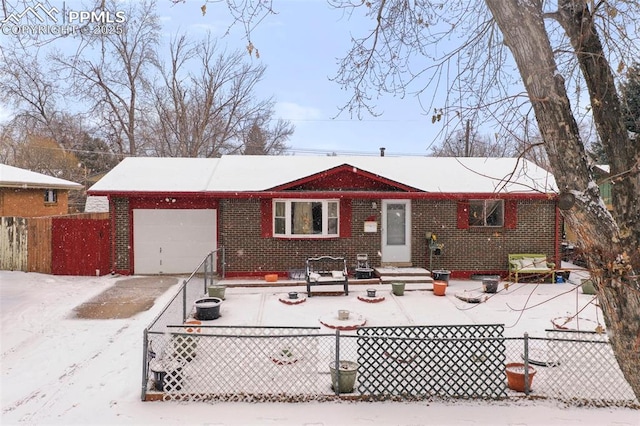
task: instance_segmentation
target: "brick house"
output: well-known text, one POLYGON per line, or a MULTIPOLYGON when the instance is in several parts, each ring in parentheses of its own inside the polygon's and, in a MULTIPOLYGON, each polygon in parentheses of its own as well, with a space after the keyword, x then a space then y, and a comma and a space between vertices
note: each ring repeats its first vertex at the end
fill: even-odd
POLYGON ((289 270, 303 268, 306 257, 320 255, 345 256, 353 267, 358 253, 368 253, 372 266, 391 265, 450 269, 453 277, 467 277, 474 274, 506 274, 508 253, 546 253, 551 260, 559 261, 560 217, 556 199, 554 179, 548 172, 523 159, 499 158, 250 156, 224 156, 218 159, 156 158, 127 158, 89 189, 89 195, 108 196, 112 223, 114 271, 125 274, 191 273, 210 250, 225 247, 227 276, 261 276, 269 272, 285 276, 289 270), (443 252, 430 264, 429 238, 434 233, 443 252))
POLYGON ((11 166, 0 164, 0 216, 7 217, 15 216, 28 218, 33 217, 64 215, 69 213, 68 201, 70 190, 79 190, 84 188, 81 184, 35 172, 11 166))

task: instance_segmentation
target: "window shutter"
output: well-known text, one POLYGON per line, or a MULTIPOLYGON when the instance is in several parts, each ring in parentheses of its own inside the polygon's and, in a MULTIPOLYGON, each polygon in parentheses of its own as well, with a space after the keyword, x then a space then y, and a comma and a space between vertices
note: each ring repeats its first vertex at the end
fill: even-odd
POLYGON ((352 229, 352 208, 350 199, 340 199, 340 214, 339 212, 340 220, 340 238, 347 238, 351 237, 352 229))
POLYGON ((504 225, 505 229, 517 229, 517 200, 505 200, 505 212, 504 225))
POLYGON ((459 201, 457 204, 457 229, 469 229, 469 201, 459 201))
POLYGON ((264 238, 268 238, 272 236, 272 218, 273 214, 272 205, 272 199, 261 199, 261 204, 260 208, 261 212, 261 236, 264 238))

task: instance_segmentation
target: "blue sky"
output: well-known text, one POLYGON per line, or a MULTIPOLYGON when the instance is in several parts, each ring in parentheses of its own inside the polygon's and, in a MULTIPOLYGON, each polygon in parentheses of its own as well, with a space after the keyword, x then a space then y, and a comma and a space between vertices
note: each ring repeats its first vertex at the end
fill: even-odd
MULTIPOLYGON (((378 154, 380 147, 385 147, 387 155, 411 154, 416 155, 427 154, 431 145, 435 142, 442 125, 431 123, 431 115, 424 114, 416 97, 395 98, 389 95, 381 97, 377 102, 379 117, 365 115, 361 121, 344 112, 336 118, 338 108, 348 100, 350 94, 328 79, 336 75, 338 58, 346 53, 350 45, 351 34, 359 37, 372 25, 371 20, 358 17, 347 18, 341 10, 332 9, 325 0, 275 0, 274 6, 278 14, 269 17, 260 24, 252 35, 252 43, 259 49, 261 62, 267 65, 266 75, 259 87, 260 96, 274 96, 277 115, 294 123, 296 130, 289 143, 297 154, 323 152, 378 154)), ((223 37, 232 19, 223 3, 209 3, 204 17, 200 11, 203 1, 191 0, 183 4, 173 5, 167 0, 159 0, 158 13, 161 18, 166 37, 178 30, 197 37, 210 30, 214 36, 223 37)), ((242 28, 237 27, 219 41, 229 47, 244 49, 247 43, 242 28)))
MULTIPOLYGON (((379 147, 386 147, 386 155, 424 155, 429 153, 431 145, 440 143, 439 137, 443 124, 431 122, 431 113, 425 113, 416 97, 408 94, 404 99, 383 94, 376 101, 378 116, 364 114, 361 120, 350 117, 348 111, 338 115, 339 109, 351 97, 349 92, 330 80, 338 72, 338 59, 345 55, 351 45, 351 37, 363 36, 373 27, 373 20, 360 16, 346 16, 343 10, 332 8, 326 0, 274 0, 274 8, 278 13, 265 18, 252 34, 252 42, 261 54, 259 59, 247 55, 247 61, 259 61, 267 66, 264 80, 257 86, 259 98, 273 97, 276 103, 276 116, 290 121, 295 125, 295 132, 288 143, 294 154, 322 154, 326 153, 379 155, 379 147)), ((186 33, 194 39, 202 39, 209 30, 223 48, 246 50, 247 41, 243 28, 235 27, 226 35, 232 20, 224 1, 207 3, 207 13, 203 16, 200 9, 206 0, 190 0, 175 5, 169 0, 157 0, 157 11, 163 27, 163 45, 167 46, 172 36, 179 32, 186 33)), ((77 0, 64 0, 66 8, 88 10, 88 3, 77 0)), ((37 1, 30 0, 23 4, 33 6, 42 2, 62 9, 63 0, 37 1)), ((12 113, 0 101, 0 121, 8 119, 12 113)), ((428 103, 432 94, 427 93, 422 98, 428 103)), ((67 39, 61 39, 55 45, 67 43, 67 39)))

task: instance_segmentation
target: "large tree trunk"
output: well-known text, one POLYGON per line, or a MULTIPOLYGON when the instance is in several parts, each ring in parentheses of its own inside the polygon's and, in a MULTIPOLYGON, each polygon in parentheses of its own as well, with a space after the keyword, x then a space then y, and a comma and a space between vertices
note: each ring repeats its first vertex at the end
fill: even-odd
POLYGON ((612 196, 613 214, 620 230, 620 237, 624 244, 631 243, 637 250, 640 239, 640 204, 637 199, 640 194, 640 145, 630 139, 624 124, 622 108, 617 92, 614 77, 608 62, 591 13, 588 8, 588 3, 583 0, 560 0, 559 5, 558 20, 565 30, 571 41, 589 92, 594 121, 610 166, 613 186, 612 196))
MULTIPOLYGON (((638 241, 628 237, 629 222, 623 222, 623 233, 600 199, 599 192, 588 165, 587 158, 570 105, 562 75, 558 73, 552 49, 543 21, 541 2, 537 0, 526 2, 514 0, 485 0, 504 36, 505 42, 513 54, 532 105, 559 190, 574 195, 577 203, 563 214, 569 226, 575 230, 584 249, 588 265, 595 278, 599 299, 610 335, 610 340, 619 365, 636 396, 640 400, 640 287, 631 262, 637 262, 638 250, 638 241)), ((609 121, 619 119, 613 114, 594 115, 594 119, 603 121, 597 125, 615 128, 609 121)))

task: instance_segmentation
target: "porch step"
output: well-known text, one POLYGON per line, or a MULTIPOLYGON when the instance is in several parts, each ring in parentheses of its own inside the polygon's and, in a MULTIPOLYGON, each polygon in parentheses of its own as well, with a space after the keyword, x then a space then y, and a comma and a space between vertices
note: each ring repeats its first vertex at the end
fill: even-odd
POLYGON ((433 284, 433 278, 429 276, 404 276, 398 275, 396 276, 381 276, 380 279, 381 283, 385 284, 389 284, 394 282, 409 283, 416 283, 433 284))
POLYGON ((393 282, 416 283, 422 283, 431 284, 433 280, 429 271, 423 268, 411 267, 379 267, 374 269, 375 274, 380 277, 381 283, 387 284, 393 282))

